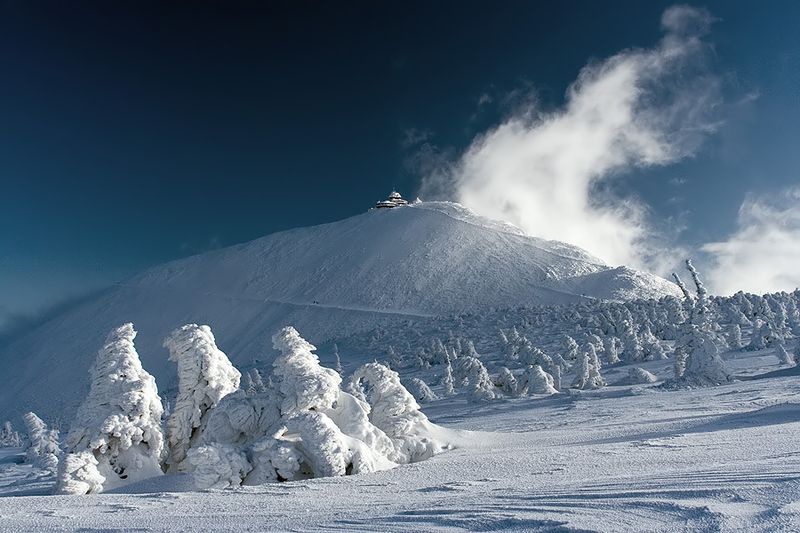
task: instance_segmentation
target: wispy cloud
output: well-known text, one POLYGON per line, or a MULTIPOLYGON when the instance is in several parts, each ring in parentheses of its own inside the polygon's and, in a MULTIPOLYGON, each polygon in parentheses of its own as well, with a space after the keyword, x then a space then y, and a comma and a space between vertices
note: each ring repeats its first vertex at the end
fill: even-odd
POLYGON ((708 276, 710 286, 717 294, 728 294, 741 290, 760 293, 782 290, 791 290, 800 286, 800 198, 800 185, 775 194, 747 195, 739 210, 737 230, 724 241, 706 244, 702 249, 711 255, 712 268, 708 276))
POLYGON ((433 136, 433 132, 429 130, 423 130, 415 128, 409 128, 404 130, 400 143, 403 148, 410 148, 424 144, 433 136))
POLYGON ((564 107, 554 112, 541 112, 535 97, 526 97, 502 123, 477 136, 459 158, 439 161, 425 176, 421 190, 423 197, 445 196, 454 199, 487 216, 508 220, 538 236, 566 241, 581 246, 610 263, 661 269, 658 238, 666 235, 653 225, 647 206, 634 197, 618 195, 610 185, 616 176, 636 168, 668 164, 694 154, 706 135, 717 127, 713 115, 720 98, 720 80, 707 68, 710 48, 702 39, 713 20, 707 11, 686 6, 674 6, 665 11, 662 18, 663 39, 652 49, 630 49, 584 67, 567 92, 564 107))
POLYGON ((478 107, 483 107, 482 106, 491 104, 494 100, 493 98, 490 94, 486 93, 482 93, 479 97, 477 103, 478 107))

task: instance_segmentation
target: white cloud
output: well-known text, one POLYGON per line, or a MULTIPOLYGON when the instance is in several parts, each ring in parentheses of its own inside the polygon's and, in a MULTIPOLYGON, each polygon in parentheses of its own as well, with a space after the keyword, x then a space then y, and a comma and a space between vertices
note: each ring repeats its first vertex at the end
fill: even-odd
POLYGON ((703 250, 712 256, 712 268, 708 275, 710 287, 718 294, 731 294, 739 290, 762 293, 800 288, 800 185, 774 195, 748 195, 740 207, 737 230, 724 241, 704 245, 703 250))
POLYGON ((409 148, 426 143, 434 134, 429 130, 422 130, 415 128, 409 128, 403 131, 403 136, 400 142, 403 148, 409 148))
POLYGON ((478 107, 483 107, 481 106, 492 104, 493 100, 492 96, 487 93, 482 93, 478 99, 478 104, 477 102, 478 107))
POLYGON ((610 263, 661 270, 659 246, 652 236, 658 233, 651 223, 647 206, 635 198, 621 196, 611 191, 614 178, 635 168, 669 164, 694 153, 705 135, 716 128, 711 116, 718 101, 719 80, 707 70, 708 45, 701 40, 712 20, 708 12, 681 5, 667 9, 661 20, 665 35, 653 49, 629 49, 605 60, 587 65, 568 89, 564 107, 554 112, 542 112, 533 99, 497 126, 478 136, 458 159, 439 166, 424 178, 421 193, 423 197, 442 196, 453 198, 483 215, 508 220, 536 236, 566 241, 582 247, 610 263))

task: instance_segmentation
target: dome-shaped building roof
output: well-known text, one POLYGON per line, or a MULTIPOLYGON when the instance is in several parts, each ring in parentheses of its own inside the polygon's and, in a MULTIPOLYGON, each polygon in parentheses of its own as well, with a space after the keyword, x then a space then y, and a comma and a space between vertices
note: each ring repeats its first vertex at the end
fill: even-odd
POLYGON ((395 191, 392 191, 387 199, 377 202, 375 206, 377 208, 390 208, 402 206, 408 204, 408 201, 402 198, 399 192, 395 191))

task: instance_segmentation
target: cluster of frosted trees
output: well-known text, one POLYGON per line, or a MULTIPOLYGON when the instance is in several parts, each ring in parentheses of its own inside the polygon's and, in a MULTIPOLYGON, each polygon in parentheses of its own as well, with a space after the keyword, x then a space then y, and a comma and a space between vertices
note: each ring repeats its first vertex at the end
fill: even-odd
MULTIPOLYGON (((550 393, 567 389, 596 389, 606 384, 601 372, 604 366, 629 365, 628 375, 616 384, 652 383, 660 379, 638 365, 651 361, 671 359, 674 371, 664 385, 671 388, 717 385, 731 380, 720 353, 734 350, 772 350, 781 364, 793 365, 800 354, 800 344, 794 340, 800 336, 800 290, 761 296, 739 293, 731 297, 713 297, 708 294, 694 266, 687 260, 692 289, 687 288, 678 275, 673 276, 684 297, 620 303, 595 301, 569 305, 494 311, 480 315, 462 315, 438 327, 447 328, 444 341, 431 330, 421 335, 414 329, 373 336, 372 343, 390 342, 400 349, 390 348, 388 362, 395 369, 416 369, 419 374, 434 373, 432 384, 439 383, 446 397, 461 387, 469 398, 477 400, 550 393), (475 343, 453 334, 453 330, 480 341, 475 343), (494 338, 486 338, 485 331, 500 331, 494 338), (481 357, 474 348, 477 343, 488 357, 481 357), (415 347, 412 343, 415 338, 421 339, 415 347), (398 356, 398 352, 415 355, 398 356)), ((417 376, 408 385, 422 403, 437 395, 417 376)))
POLYGON ((0 447, 21 447, 23 443, 22 437, 13 427, 10 421, 6 421, 3 425, 2 429, 0 429, 0 447))
POLYGON ((28 411, 23 417, 27 433, 26 438, 15 430, 10 422, 6 421, 0 431, 0 447, 24 447, 26 462, 41 470, 45 474, 55 474, 58 465, 61 452, 59 444, 59 433, 57 429, 50 428, 34 413, 28 411))
POLYGON ((342 377, 334 370, 321 367, 313 347, 289 326, 273 336, 274 348, 280 352, 265 383, 258 371, 249 373, 241 389, 241 374, 217 346, 210 327, 191 324, 177 329, 163 342, 177 366, 178 392, 172 411, 166 417, 154 378, 143 368, 134 345, 136 333, 132 324, 124 324, 109 334, 90 372, 90 392, 79 408, 66 440, 64 454, 58 448, 58 437, 33 414, 26 415, 31 443, 28 453, 37 466, 57 472, 57 494, 85 494, 101 492, 166 473, 190 472, 199 488, 223 487, 369 472, 426 459, 448 446, 434 436, 443 434, 430 423, 395 372, 376 362, 358 368, 342 391, 342 377))

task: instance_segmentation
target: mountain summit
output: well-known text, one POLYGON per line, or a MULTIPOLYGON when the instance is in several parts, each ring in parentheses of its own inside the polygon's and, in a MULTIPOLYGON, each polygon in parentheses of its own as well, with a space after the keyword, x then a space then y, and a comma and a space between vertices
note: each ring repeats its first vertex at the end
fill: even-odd
POLYGON ((150 269, 47 321, 0 350, 0 375, 15 377, 0 389, 0 414, 14 414, 22 408, 48 412, 53 402, 73 403, 97 350, 108 331, 122 323, 133 322, 140 333, 136 343, 144 365, 162 383, 170 383, 175 370, 160 342, 173 328, 188 323, 209 324, 234 363, 249 363, 256 359, 271 358, 268 339, 280 326, 293 325, 314 343, 418 316, 445 315, 488 308, 574 302, 587 298, 620 300, 677 294, 674 285, 661 278, 622 267, 612 268, 579 248, 564 243, 531 237, 512 225, 483 218, 457 204, 445 202, 418 202, 389 209, 374 209, 341 221, 276 233, 253 241, 167 263, 150 269), (46 400, 39 391, 49 390, 46 400))

